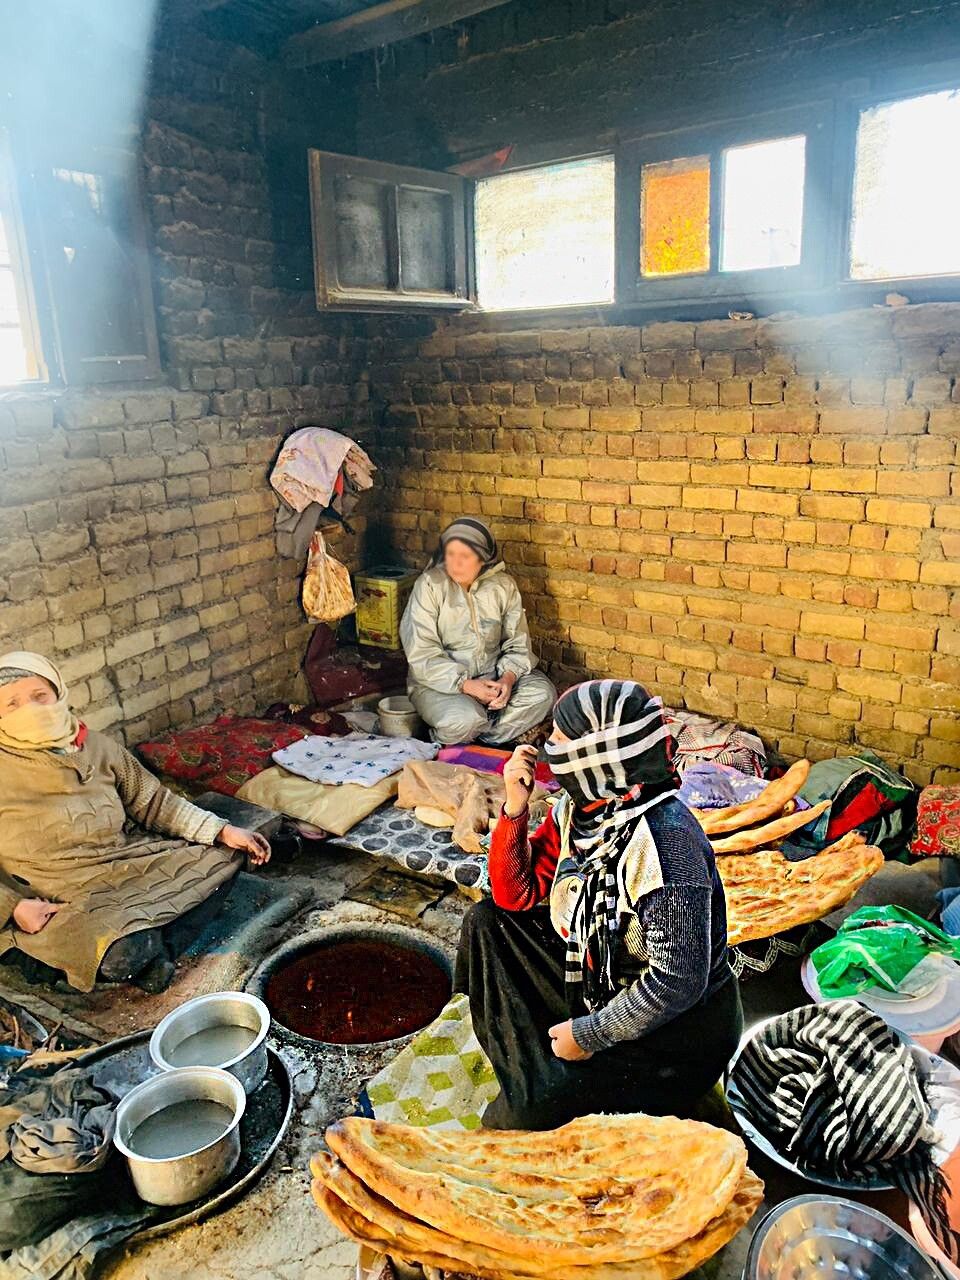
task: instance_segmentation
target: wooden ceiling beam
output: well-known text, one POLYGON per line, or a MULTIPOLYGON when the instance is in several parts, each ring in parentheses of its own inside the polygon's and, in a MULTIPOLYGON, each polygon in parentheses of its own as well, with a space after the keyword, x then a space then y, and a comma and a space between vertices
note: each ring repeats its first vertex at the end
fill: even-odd
POLYGON ((381 3, 343 18, 321 24, 286 41, 281 54, 284 64, 291 69, 302 69, 321 63, 345 58, 354 53, 395 42, 457 22, 504 4, 508 0, 386 0, 381 3))

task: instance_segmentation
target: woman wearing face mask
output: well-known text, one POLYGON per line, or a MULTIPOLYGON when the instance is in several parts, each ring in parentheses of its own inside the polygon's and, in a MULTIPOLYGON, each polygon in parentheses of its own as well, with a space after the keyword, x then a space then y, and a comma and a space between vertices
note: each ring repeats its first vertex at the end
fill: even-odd
POLYGON ((554 709, 554 732, 545 747, 550 766, 565 792, 546 821, 528 840, 527 805, 536 758, 530 747, 518 747, 505 770, 506 802, 491 841, 489 867, 493 898, 472 908, 465 919, 457 960, 455 989, 469 993, 474 1028, 496 1071, 502 1092, 483 1116, 491 1128, 548 1129, 593 1111, 684 1115, 719 1080, 741 1037, 742 1017, 738 988, 727 958, 725 903, 711 848, 695 818, 676 795, 679 782, 672 763, 671 740, 659 703, 635 682, 602 680, 580 684, 563 695, 554 709))
POLYGON ((56 667, 38 654, 13 652, 0 656, 0 956, 14 948, 26 956, 26 971, 60 970, 78 990, 91 990, 97 977, 113 981, 134 979, 147 990, 160 991, 174 974, 173 956, 185 947, 214 913, 247 853, 254 866, 268 861, 271 849, 262 836, 228 824, 166 789, 113 739, 87 729, 70 711, 66 687, 56 667), (129 835, 123 829, 129 817, 144 829, 129 835))
POLYGON ((520 593, 514 580, 505 572, 493 534, 483 521, 465 515, 444 529, 430 567, 417 579, 401 623, 400 636, 409 664, 408 693, 419 714, 440 743, 482 742, 491 745, 514 741, 543 722, 556 701, 556 689, 536 667, 520 593))

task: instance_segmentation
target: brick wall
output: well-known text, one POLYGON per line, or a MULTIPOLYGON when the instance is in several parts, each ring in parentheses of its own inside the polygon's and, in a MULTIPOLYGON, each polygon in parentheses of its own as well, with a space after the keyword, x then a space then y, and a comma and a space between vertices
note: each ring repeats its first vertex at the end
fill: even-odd
POLYGON ((346 62, 341 78, 341 94, 356 95, 356 141, 361 155, 440 167, 511 143, 585 141, 588 146, 604 146, 611 132, 708 124, 720 118, 798 100, 866 75, 886 88, 890 74, 909 64, 934 77, 938 61, 960 55, 960 4, 955 0, 802 0, 786 5, 747 0, 723 4, 708 0, 516 0, 467 21, 346 62))
POLYGON ((388 406, 377 456, 387 464, 392 505, 377 530, 384 547, 421 565, 439 527, 462 510, 489 516, 523 592, 535 641, 546 666, 563 681, 601 674, 634 677, 664 696, 665 702, 753 724, 788 756, 824 757, 861 745, 901 762, 916 781, 960 779, 960 522, 960 306, 918 306, 809 319, 502 331, 473 318, 443 320, 429 336, 402 338, 402 325, 385 323, 372 343, 373 400, 388 406))
MULTIPOLYGON (((129 741, 221 710, 252 711, 294 690, 294 677, 310 631, 298 606, 299 564, 277 559, 273 535, 274 500, 266 476, 281 439, 293 426, 314 421, 361 431, 367 415, 357 363, 365 350, 354 320, 319 319, 306 281, 278 273, 291 256, 278 238, 256 111, 264 69, 252 54, 193 35, 180 47, 167 43, 158 48, 144 134, 144 161, 154 241, 155 283, 165 371, 163 386, 3 395, 0 405, 0 648, 36 648, 58 661, 72 687, 74 704, 92 726, 120 730, 129 741)), ((358 544, 340 535, 331 540, 339 555, 355 560, 358 544)))

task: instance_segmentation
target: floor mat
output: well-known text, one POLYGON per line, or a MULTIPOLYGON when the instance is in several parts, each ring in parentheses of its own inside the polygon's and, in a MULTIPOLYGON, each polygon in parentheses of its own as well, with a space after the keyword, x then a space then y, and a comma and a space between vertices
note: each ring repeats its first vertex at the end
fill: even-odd
POLYGON ((418 920, 427 909, 435 905, 450 890, 448 885, 420 877, 414 877, 384 866, 365 879, 356 884, 344 895, 346 899, 366 904, 411 920, 418 920))
POLYGON ((15 967, 0 968, 0 995, 14 999, 22 995, 29 1008, 29 996, 35 995, 75 1019, 100 1032, 105 1040, 153 1027, 169 1011, 189 998, 216 991, 238 989, 263 957, 278 945, 281 928, 315 897, 310 887, 240 872, 222 910, 178 961, 176 976, 166 992, 151 996, 128 984, 99 986, 91 993, 79 993, 62 984, 52 988, 27 983, 15 967))
POLYGON ((331 838, 331 844, 364 853, 378 859, 391 861, 412 872, 440 877, 461 887, 489 891, 486 855, 467 854, 451 842, 449 829, 431 828, 418 821, 411 812, 397 808, 390 802, 359 822, 346 836, 331 838))

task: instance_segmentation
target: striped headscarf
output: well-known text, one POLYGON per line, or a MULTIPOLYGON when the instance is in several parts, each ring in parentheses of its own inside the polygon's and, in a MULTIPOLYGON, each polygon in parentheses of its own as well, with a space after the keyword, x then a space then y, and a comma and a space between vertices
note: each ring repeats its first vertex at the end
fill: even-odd
POLYGON ((437 548, 431 561, 431 566, 442 563, 447 544, 454 540, 462 542, 471 548, 479 557, 483 566, 481 573, 499 560, 499 552, 497 542, 492 532, 485 522, 474 516, 462 516, 450 524, 441 532, 437 548))
POLYGON ((545 754, 555 777, 567 793, 555 811, 563 845, 550 899, 551 915, 555 927, 567 941, 565 982, 571 1002, 581 997, 588 1008, 599 1007, 615 994, 619 985, 614 966, 617 939, 622 932, 628 943, 639 926, 636 907, 643 896, 664 886, 657 847, 644 813, 653 806, 677 794, 680 781, 672 761, 673 739, 664 721, 661 702, 633 681, 595 680, 568 689, 554 708, 554 723, 571 741, 545 744, 545 754))

